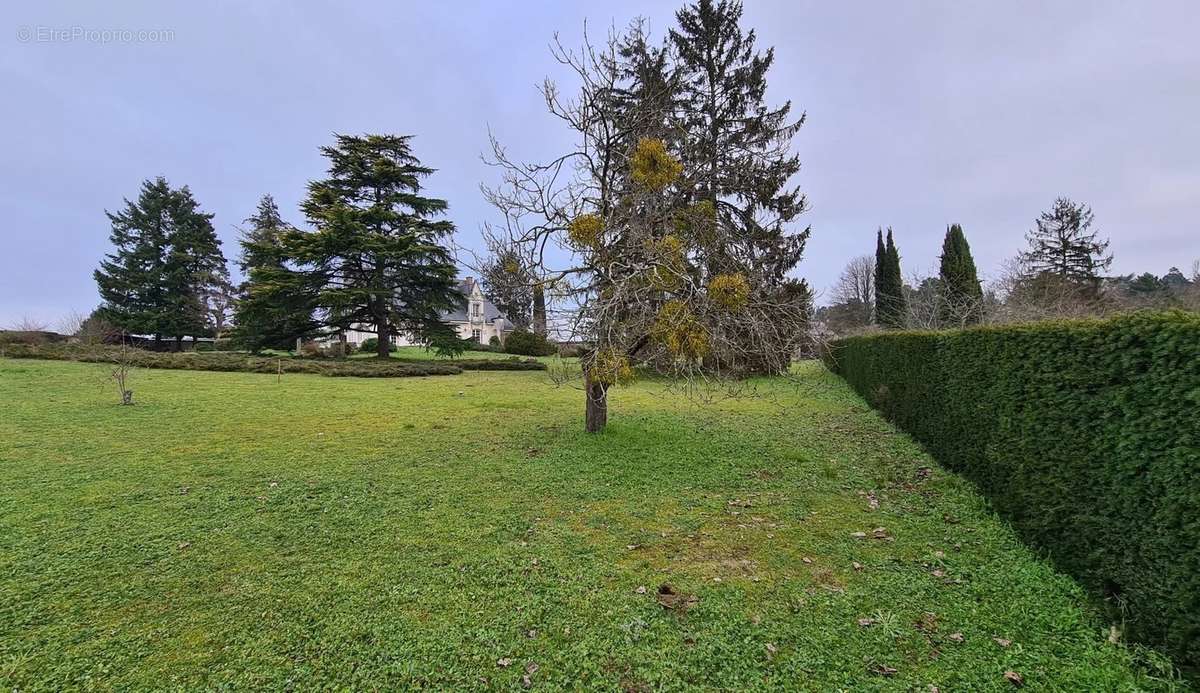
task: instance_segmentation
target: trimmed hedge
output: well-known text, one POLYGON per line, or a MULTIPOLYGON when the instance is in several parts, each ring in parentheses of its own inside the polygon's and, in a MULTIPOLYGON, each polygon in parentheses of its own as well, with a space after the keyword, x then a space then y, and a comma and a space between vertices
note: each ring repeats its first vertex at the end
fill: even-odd
MULTIPOLYGON (((154 352, 130 348, 127 352, 131 365, 142 368, 264 373, 306 373, 330 376, 373 377, 405 377, 460 374, 463 369, 453 364, 427 362, 422 364, 400 362, 386 363, 345 360, 317 360, 290 358, 277 358, 225 352, 154 352)), ((26 358, 104 363, 112 363, 120 354, 120 347, 85 347, 73 345, 6 345, 0 351, 0 356, 12 358, 26 358)))
MULTIPOLYGON (((386 361, 362 359, 342 360, 255 356, 243 353, 225 352, 156 352, 130 348, 128 352, 133 367, 235 372, 274 373, 306 373, 330 376, 369 377, 405 377, 459 374, 466 370, 508 371, 513 370, 546 370, 546 364, 530 359, 519 360, 515 356, 507 359, 451 360, 438 361, 390 359, 386 361)), ((7 344, 0 348, 0 355, 12 358, 27 358, 89 362, 112 363, 120 353, 120 347, 58 344, 50 345, 7 344)))
POLYGON ((1172 311, 1134 314, 1106 320, 1055 322, 940 332, 901 332, 849 338, 833 343, 826 363, 874 406, 928 449, 941 463, 973 480, 1027 541, 1046 550, 1057 566, 1103 597, 1125 624, 1125 636, 1167 650, 1183 668, 1200 667, 1200 314, 1172 311))

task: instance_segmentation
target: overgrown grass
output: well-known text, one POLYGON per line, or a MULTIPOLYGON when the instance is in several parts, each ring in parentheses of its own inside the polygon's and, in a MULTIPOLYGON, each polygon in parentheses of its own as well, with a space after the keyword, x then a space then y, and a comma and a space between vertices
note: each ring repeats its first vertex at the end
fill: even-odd
POLYGON ((1161 657, 1106 641, 1107 630, 1079 587, 1026 549, 963 480, 944 472, 817 364, 804 364, 794 378, 757 381, 755 393, 700 406, 654 381, 612 391, 612 424, 602 436, 582 434, 582 393, 570 387, 553 388, 539 372, 485 373, 393 380, 138 370, 133 377, 139 405, 122 408, 100 365, 5 359, 0 371, 0 685, 24 690, 65 688, 515 688, 526 675, 533 689, 772 689, 1007 690, 1010 670, 1033 689, 1120 690, 1172 687, 1161 657), (677 593, 661 599, 655 593, 666 583, 677 593))

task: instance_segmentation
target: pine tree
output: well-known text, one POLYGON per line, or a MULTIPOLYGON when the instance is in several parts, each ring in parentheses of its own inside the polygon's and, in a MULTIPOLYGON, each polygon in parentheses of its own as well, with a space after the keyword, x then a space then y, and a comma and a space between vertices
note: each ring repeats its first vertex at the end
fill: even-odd
POLYGON ((887 269, 887 255, 881 227, 877 231, 877 246, 875 252, 874 282, 875 286, 874 324, 885 327, 889 318, 890 303, 893 290, 888 284, 889 276, 887 269))
POLYGON ((207 334, 212 325, 206 309, 206 298, 227 271, 219 240, 211 223, 212 215, 200 211, 188 188, 173 190, 163 177, 144 181, 137 202, 126 201, 125 210, 108 214, 115 252, 106 256, 94 275, 103 302, 100 311, 102 317, 124 332, 153 335, 157 343, 164 335, 174 337, 178 346, 183 336, 207 334))
POLYGON ((948 227, 944 240, 939 272, 939 321, 944 325, 964 325, 978 323, 982 316, 982 290, 970 248, 960 225, 955 224, 948 227))
POLYGON ((1090 208, 1066 198, 1057 198, 1051 211, 1042 213, 1036 221, 1036 227, 1025 235, 1030 248, 1018 256, 1026 273, 1031 276, 1050 275, 1068 284, 1076 286, 1086 294, 1094 295, 1099 291, 1100 271, 1110 267, 1113 259, 1107 252, 1109 240, 1099 240, 1097 232, 1089 230, 1095 218, 1090 208))
POLYGON ((244 221, 248 228, 242 233, 239 265, 245 279, 239 290, 239 297, 235 302, 235 326, 233 338, 241 346, 256 352, 264 348, 292 349, 296 340, 314 336, 319 328, 315 320, 317 286, 311 276, 297 271, 288 264, 284 242, 286 235, 296 231, 283 220, 272 196, 266 194, 260 201, 255 213, 244 221))
POLYGON ((446 211, 446 201, 420 196, 421 180, 433 172, 412 155, 408 136, 383 135, 337 136, 335 145, 321 148, 330 161, 329 178, 309 184, 309 196, 301 207, 316 232, 288 235, 289 254, 310 278, 323 283, 315 299, 324 325, 342 330, 357 326, 370 326, 378 336, 377 355, 387 359, 391 336, 405 332, 424 342, 453 350, 459 341, 452 327, 440 320, 440 312, 454 308, 463 300, 457 289, 452 255, 441 243, 454 230, 451 221, 429 219, 446 211))

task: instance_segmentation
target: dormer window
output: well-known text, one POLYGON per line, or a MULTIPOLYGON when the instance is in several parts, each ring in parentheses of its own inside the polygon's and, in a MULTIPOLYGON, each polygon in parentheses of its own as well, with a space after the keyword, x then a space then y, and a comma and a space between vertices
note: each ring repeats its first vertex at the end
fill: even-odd
POLYGON ((471 302, 471 315, 474 317, 479 317, 481 314, 481 304, 477 302, 471 302))

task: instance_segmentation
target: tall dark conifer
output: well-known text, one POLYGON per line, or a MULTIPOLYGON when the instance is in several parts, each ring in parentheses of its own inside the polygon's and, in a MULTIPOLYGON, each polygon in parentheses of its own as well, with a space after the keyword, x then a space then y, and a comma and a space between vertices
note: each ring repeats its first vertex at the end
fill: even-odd
POLYGON ((968 242, 960 225, 954 224, 948 227, 944 240, 939 269, 939 320, 943 326, 960 326, 978 323, 982 316, 982 289, 968 242))
POLYGON ((787 226, 806 209, 806 198, 790 180, 800 167, 799 157, 790 151, 790 141, 804 123, 804 115, 792 119, 790 101, 773 108, 765 104, 766 77, 774 58, 773 47, 761 53, 755 48, 756 31, 741 29, 742 3, 728 0, 701 0, 676 12, 677 25, 668 35, 678 57, 678 70, 682 85, 681 102, 686 138, 679 159, 690 163, 686 174, 696 199, 709 201, 715 208, 719 229, 718 246, 705 263, 709 272, 751 271, 764 280, 758 284, 769 290, 786 283, 786 274, 799 263, 810 232, 808 228, 792 233, 787 226))
POLYGON ((309 184, 309 195, 302 207, 315 232, 289 234, 285 246, 306 274, 323 284, 316 298, 323 324, 341 330, 355 326, 376 331, 379 357, 388 358, 390 337, 405 332, 420 340, 454 350, 458 343, 456 332, 440 319, 440 311, 452 309, 461 302, 452 256, 443 243, 454 227, 450 221, 431 219, 448 209, 444 200, 420 196, 421 181, 433 172, 412 154, 408 136, 383 135, 337 136, 335 145, 321 148, 330 162, 329 177, 309 184))
POLYGON ((878 322, 885 327, 896 329, 904 327, 907 321, 907 305, 898 249, 894 241, 892 231, 890 227, 887 232, 884 259, 884 274, 886 293, 884 299, 884 317, 878 322))
POLYGON ((888 284, 889 276, 887 270, 887 252, 884 244, 882 227, 877 232, 877 246, 875 252, 874 281, 875 288, 874 323, 880 326, 885 326, 889 313, 890 298, 892 291, 888 284))
POLYGON ((126 201, 125 209, 115 213, 106 213, 111 223, 111 239, 116 250, 104 259, 94 274, 103 303, 100 310, 102 317, 124 332, 154 336, 156 341, 165 336, 174 337, 178 346, 183 336, 196 336, 209 333, 214 325, 207 308, 207 298, 226 274, 225 259, 211 222, 212 215, 201 212, 188 187, 173 190, 163 177, 144 181, 137 202, 126 201))
POLYGON ((283 242, 287 234, 295 230, 282 219, 274 199, 266 194, 260 201, 255 213, 244 221, 247 227, 242 236, 239 265, 245 278, 236 301, 234 339, 239 345, 256 352, 265 348, 288 349, 293 347, 296 340, 313 336, 319 331, 314 316, 320 277, 299 272, 289 265, 283 242))

